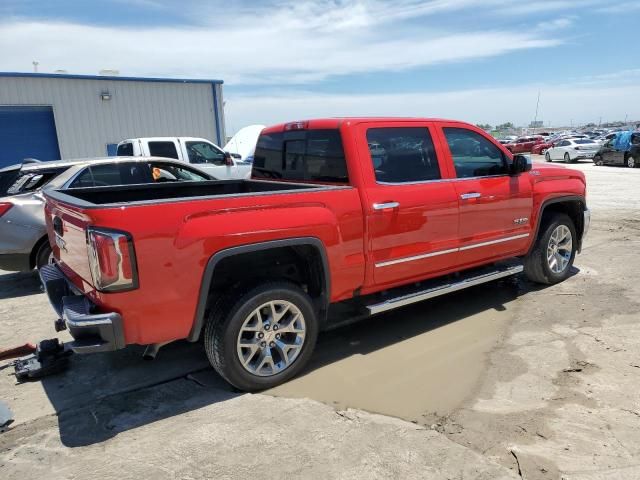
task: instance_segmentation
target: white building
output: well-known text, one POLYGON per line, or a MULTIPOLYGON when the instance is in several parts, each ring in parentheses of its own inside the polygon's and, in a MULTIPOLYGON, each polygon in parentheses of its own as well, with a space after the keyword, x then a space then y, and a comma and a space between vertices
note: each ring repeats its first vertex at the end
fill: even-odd
POLYGON ((219 145, 224 144, 225 131, 221 80, 176 79, 34 73, 0 73, 0 167, 20 162, 25 158, 35 158, 40 160, 67 159, 115 154, 115 145, 123 139, 152 136, 189 136, 206 138, 219 145))

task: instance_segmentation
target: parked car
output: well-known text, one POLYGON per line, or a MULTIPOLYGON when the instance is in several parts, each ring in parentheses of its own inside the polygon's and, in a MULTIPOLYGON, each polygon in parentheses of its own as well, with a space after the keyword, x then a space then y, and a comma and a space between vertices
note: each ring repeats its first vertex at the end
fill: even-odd
POLYGON ((584 138, 579 138, 577 139, 564 139, 554 143, 553 147, 547 149, 545 153, 545 158, 548 163, 554 160, 562 160, 566 163, 572 163, 582 159, 593 159, 601 145, 593 140, 584 138))
POLYGON ((536 164, 535 171, 526 157, 512 154, 485 132, 469 123, 431 119, 346 118, 287 123, 264 129, 258 139, 251 180, 128 187, 101 187, 46 191, 46 222, 55 262, 40 273, 59 322, 75 339, 69 347, 83 353, 121 349, 130 344, 148 345, 147 355, 153 357, 161 345, 178 339, 203 340, 209 360, 222 377, 240 390, 259 390, 276 386, 298 373, 310 359, 320 330, 524 271, 530 280, 550 285, 566 279, 589 226, 584 173, 563 167, 536 164))
POLYGON ((227 143, 224 147, 224 151, 239 155, 238 159, 240 163, 252 163, 256 146, 257 140, 261 131, 265 128, 265 125, 250 125, 239 130, 227 143))
POLYGON ((10 271, 26 271, 46 264, 50 255, 51 250, 48 244, 44 222, 43 199, 40 194, 40 190, 55 178, 74 165, 74 161, 54 161, 50 162, 30 162, 9 166, 0 170, 0 269, 10 271))
POLYGON ((553 147, 556 140, 546 140, 542 142, 537 144, 532 147, 531 152, 532 154, 543 155, 545 154, 548 149, 553 147))
POLYGON ((603 144, 593 158, 594 165, 620 165, 627 166, 631 168, 640 167, 640 132, 632 132, 629 136, 629 141, 619 142, 616 145, 616 136, 603 144))
POLYGON ((13 184, 18 176, 23 165, 21 164, 15 164, 0 169, 0 198, 6 195, 8 190, 13 184))
POLYGON ((518 138, 511 143, 505 145, 506 148, 513 153, 524 153, 531 152, 533 147, 537 144, 544 142, 544 137, 540 136, 529 136, 518 138))
POLYGON ((240 162, 240 155, 226 152, 213 143, 203 138, 185 137, 149 137, 143 138, 125 139, 117 145, 117 156, 131 156, 160 157, 174 159, 194 165, 208 173, 216 179, 223 180, 248 178, 251 173, 251 166, 240 162))
POLYGON ((25 165, 21 168, 16 180, 8 190, 10 195, 0 199, 0 269, 12 271, 26 271, 36 268, 40 268, 50 262, 52 252, 47 238, 41 189, 52 188, 62 190, 70 188, 192 181, 212 180, 211 176, 195 167, 187 166, 180 162, 164 159, 151 158, 121 159, 111 157, 104 159, 83 159, 66 162, 47 162, 25 165))

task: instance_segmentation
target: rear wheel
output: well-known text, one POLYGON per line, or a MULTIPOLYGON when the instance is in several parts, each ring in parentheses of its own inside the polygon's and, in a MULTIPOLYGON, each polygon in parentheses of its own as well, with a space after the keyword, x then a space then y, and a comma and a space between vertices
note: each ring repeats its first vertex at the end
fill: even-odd
POLYGON ((305 365, 311 357, 318 334, 317 316, 310 297, 297 285, 287 282, 270 282, 253 287, 238 295, 233 292, 219 302, 212 313, 205 328, 204 343, 208 357, 215 370, 232 385, 243 391, 259 391, 279 385, 296 375, 305 365))
POLYGON ((593 161, 596 166, 603 166, 603 161, 602 157, 598 155, 594 157, 593 161))
POLYGON ((545 160, 548 162, 552 162, 552 160, 549 152, 547 152, 549 151, 545 152, 545 160))
POLYGON ((567 163, 571 163, 571 158, 569 153, 567 151, 564 155, 564 162, 567 163))
POLYGON ((565 280, 569 275, 575 256, 577 248, 577 240, 575 227, 570 217, 562 213, 555 213, 543 218, 538 237, 531 252, 524 258, 524 270, 526 275, 531 281, 544 284, 554 284, 565 280))
POLYGON ((37 269, 39 269, 49 264, 53 263, 53 255, 52 250, 48 241, 45 241, 40 247, 36 255, 36 260, 35 265, 37 269))
POLYGON ((636 162, 635 158, 631 155, 630 154, 627 158, 626 163, 629 168, 635 168, 638 166, 638 162, 636 162))

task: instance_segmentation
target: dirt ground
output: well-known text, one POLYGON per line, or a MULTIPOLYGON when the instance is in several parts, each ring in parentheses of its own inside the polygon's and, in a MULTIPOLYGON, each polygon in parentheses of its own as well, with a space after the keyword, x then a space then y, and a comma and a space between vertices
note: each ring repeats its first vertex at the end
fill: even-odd
MULTIPOLYGON (((582 164, 573 165, 587 173, 592 223, 582 254, 577 257, 573 276, 561 284, 543 289, 520 278, 492 283, 413 306, 322 335, 310 367, 297 379, 261 395, 238 395, 211 371, 200 345, 177 343, 163 348, 155 362, 142 362, 140 348, 73 359, 69 372, 37 382, 16 385, 10 369, 0 370, 0 398, 13 410, 16 421, 12 429, 0 435, 0 478, 85 478, 88 474, 100 478, 242 478, 257 474, 266 478, 454 478, 597 479, 640 478, 640 341, 640 284, 637 280, 640 263, 640 170, 582 164)), ((0 346, 53 337, 52 313, 33 275, 0 273, 0 346)))

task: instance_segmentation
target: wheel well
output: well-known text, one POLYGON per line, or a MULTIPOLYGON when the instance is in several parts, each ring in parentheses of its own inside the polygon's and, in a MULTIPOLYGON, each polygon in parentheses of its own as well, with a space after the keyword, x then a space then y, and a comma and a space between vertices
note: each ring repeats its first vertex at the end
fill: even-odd
POLYGON ((37 241, 32 250, 30 254, 29 265, 30 263, 30 268, 32 269, 36 267, 36 262, 38 253, 43 244, 47 243, 48 241, 48 237, 49 236, 45 235, 37 241))
MULTIPOLYGON (((577 200, 567 200, 552 203, 544 207, 541 217, 540 224, 547 218, 548 218, 554 213, 564 213, 570 217, 574 224, 578 238, 578 247, 580 250, 581 246, 584 228, 584 214, 585 206, 583 201, 577 200)), ((538 230, 541 228, 538 225, 538 230)))
POLYGON ((285 280, 298 284, 311 298, 318 313, 318 318, 322 325, 325 321, 330 298, 330 288, 326 255, 320 241, 310 237, 307 241, 287 240, 276 241, 256 246, 236 247, 218 253, 211 258, 204 275, 199 303, 194 324, 188 338, 192 342, 199 338, 205 319, 215 302, 228 292, 233 291, 244 285, 260 283, 262 281, 285 280))

